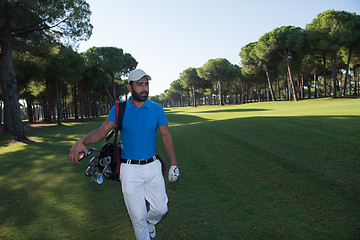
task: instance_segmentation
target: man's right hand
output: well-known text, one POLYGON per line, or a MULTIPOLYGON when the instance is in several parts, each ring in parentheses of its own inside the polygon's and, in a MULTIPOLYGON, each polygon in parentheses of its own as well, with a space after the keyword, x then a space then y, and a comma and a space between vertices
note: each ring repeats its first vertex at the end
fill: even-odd
POLYGON ((106 119, 102 125, 101 126, 80 139, 74 144, 70 150, 69 158, 72 163, 77 164, 79 163, 79 153, 83 152, 87 155, 88 154, 88 150, 85 146, 85 144, 93 144, 98 142, 103 139, 106 135, 115 125, 116 124, 106 119))
POLYGON ((81 139, 74 144, 70 150, 69 158, 72 163, 77 164, 79 163, 79 154, 82 152, 84 152, 86 156, 88 154, 88 150, 82 142, 81 139))

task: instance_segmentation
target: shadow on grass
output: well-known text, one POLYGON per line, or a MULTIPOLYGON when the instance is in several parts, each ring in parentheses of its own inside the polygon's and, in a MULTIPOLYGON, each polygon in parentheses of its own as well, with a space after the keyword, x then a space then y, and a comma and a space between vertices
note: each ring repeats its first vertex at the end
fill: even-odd
POLYGON ((9 151, 13 146, 6 147, 0 155, 2 166, 0 173, 1 178, 0 187, 0 219, 2 219, 0 226, 0 238, 52 239, 93 239, 94 231, 100 239, 103 231, 108 232, 106 239, 117 239, 118 234, 125 236, 133 234, 129 232, 130 224, 123 202, 119 183, 109 181, 100 186, 90 182, 90 178, 86 177, 84 173, 90 159, 85 159, 76 166, 72 164, 68 158, 69 149, 76 139, 87 132, 99 126, 99 121, 89 121, 76 127, 63 125, 40 128, 28 131, 29 138, 37 138, 39 142, 31 141, 16 144, 17 151, 9 151), (111 230, 118 226, 118 221, 125 225, 124 229, 119 229, 116 233, 111 230), (109 222, 105 216, 109 214, 118 220, 109 222), (98 225, 105 220, 106 226, 100 231, 98 225))
MULTIPOLYGON (((355 239, 360 235, 358 226, 360 213, 358 206, 360 195, 358 187, 360 183, 359 140, 359 116, 273 117, 253 117, 214 121, 192 115, 168 114, 169 121, 176 126, 170 128, 176 147, 181 173, 178 183, 172 184, 166 181, 169 200, 169 212, 158 227, 158 239, 237 239, 242 236, 247 239, 315 239, 319 236, 328 239, 355 239)), ((123 201, 119 182, 105 181, 102 185, 94 185, 84 174, 89 158, 75 166, 68 159, 68 150, 76 140, 101 124, 103 120, 86 122, 82 124, 45 127, 29 131, 29 137, 37 137, 39 142, 29 142, 20 146, 16 151, 0 152, 1 165, 0 174, 0 238, 61 239, 71 238, 76 239, 134 239, 132 228, 123 201)), ((160 154, 166 156, 160 140, 158 146, 160 154)))
POLYGON ((222 109, 218 110, 214 110, 204 111, 199 111, 199 113, 225 113, 225 112, 229 113, 233 113, 250 112, 258 112, 267 111, 271 111, 271 109, 222 109))

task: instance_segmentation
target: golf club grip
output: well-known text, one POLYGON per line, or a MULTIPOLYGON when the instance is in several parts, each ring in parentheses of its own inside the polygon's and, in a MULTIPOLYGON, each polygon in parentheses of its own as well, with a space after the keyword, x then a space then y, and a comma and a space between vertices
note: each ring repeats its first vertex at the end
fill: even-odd
POLYGON ((79 153, 78 157, 78 161, 80 161, 85 157, 90 155, 94 149, 93 148, 89 148, 88 151, 87 155, 84 151, 83 153, 83 151, 79 153))
POLYGON ((78 161, 80 161, 86 156, 85 152, 80 152, 78 156, 78 161))

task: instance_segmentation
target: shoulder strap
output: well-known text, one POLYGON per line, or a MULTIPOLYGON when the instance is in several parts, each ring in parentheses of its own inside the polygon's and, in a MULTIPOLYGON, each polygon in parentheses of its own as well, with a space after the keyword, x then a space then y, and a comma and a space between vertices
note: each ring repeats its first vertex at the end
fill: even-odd
POLYGON ((119 131, 122 127, 122 122, 124 115, 126 105, 126 101, 121 102, 117 101, 115 102, 116 114, 116 123, 115 132, 114 143, 118 142, 117 141, 118 133, 119 131))
POLYGON ((121 102, 117 101, 115 102, 116 112, 116 127, 117 129, 115 130, 120 130, 122 126, 122 121, 123 119, 126 106, 126 101, 121 102))
POLYGON ((116 125, 115 127, 105 139, 107 140, 105 141, 109 141, 114 134, 115 133, 114 143, 116 143, 118 134, 118 132, 121 128, 122 126, 122 122, 124 115, 126 105, 126 101, 122 102, 118 101, 115 102, 116 118, 116 125))
POLYGON ((118 120, 119 114, 119 106, 120 102, 119 101, 115 101, 115 105, 116 115, 116 124, 118 124, 118 122, 119 118, 118 120))

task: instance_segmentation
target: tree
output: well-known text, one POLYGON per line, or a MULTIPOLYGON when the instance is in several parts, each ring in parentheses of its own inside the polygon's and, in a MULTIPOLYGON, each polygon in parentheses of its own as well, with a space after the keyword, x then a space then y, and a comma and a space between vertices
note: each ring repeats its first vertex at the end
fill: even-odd
POLYGON ((63 108, 62 104, 63 94, 62 90, 67 83, 73 85, 74 104, 76 109, 77 104, 76 89, 76 84, 81 81, 85 67, 85 63, 83 57, 79 53, 75 52, 72 48, 63 46, 59 46, 52 57, 48 63, 48 78, 55 80, 55 86, 56 94, 54 95, 56 100, 57 118, 57 122, 60 126, 61 122, 61 117, 63 108))
POLYGON ((270 61, 265 56, 261 51, 262 50, 258 49, 258 55, 256 52, 256 48, 257 42, 253 42, 248 44, 242 48, 240 53, 238 54, 241 58, 241 62, 244 67, 244 71, 245 71, 250 74, 257 74, 258 71, 262 68, 264 69, 267 78, 269 90, 273 101, 275 101, 276 100, 273 89, 268 66, 270 61), (258 56, 263 56, 263 59, 262 59, 258 56))
MULTIPOLYGON (((357 17, 355 13, 351 13, 343 11, 329 10, 319 14, 310 24, 306 25, 306 29, 309 35, 310 42, 314 48, 324 51, 328 52, 330 56, 330 64, 332 76, 333 92, 333 98, 336 98, 336 92, 338 88, 337 79, 337 70, 338 52, 342 46, 349 46, 350 50, 359 40, 359 17, 357 17)), ((348 55, 351 57, 351 54, 348 55)))
POLYGON ((18 51, 14 51, 13 55, 15 68, 16 69, 19 92, 21 98, 26 100, 28 121, 34 123, 35 119, 33 106, 35 101, 40 95, 44 89, 42 80, 44 76, 45 66, 44 60, 40 57, 35 55, 26 49, 22 49, 18 51))
POLYGON ((278 54, 285 60, 289 77, 289 84, 288 82, 289 92, 293 92, 293 100, 297 101, 296 89, 294 83, 293 74, 291 70, 291 61, 302 48, 305 42, 305 37, 303 29, 298 27, 288 26, 283 26, 275 29, 271 32, 264 34, 259 40, 256 46, 258 55, 262 59, 269 58, 271 54, 276 53, 278 54))
POLYGON ((48 40, 63 41, 72 45, 81 40, 87 40, 90 36, 92 31, 92 27, 89 21, 91 12, 88 5, 85 0, 74 0, 54 1, 38 0, 16 1, 0 1, 1 16, 0 14, 0 34, 1 54, 0 58, 1 84, 6 111, 10 113, 10 118, 7 120, 12 122, 7 125, 12 127, 12 133, 15 140, 20 141, 27 140, 21 118, 17 85, 16 75, 12 58, 12 44, 13 40, 22 41, 26 44, 36 41, 50 41, 48 40))
POLYGON ((200 77, 199 76, 197 71, 196 68, 189 68, 185 70, 180 74, 180 79, 181 85, 182 85, 186 88, 190 88, 192 93, 192 106, 195 107, 197 106, 196 101, 196 97, 197 89, 204 83, 201 83, 205 80, 200 77))
POLYGON ((224 81, 228 81, 234 77, 234 69, 232 65, 227 59, 223 58, 219 58, 217 59, 211 59, 202 67, 198 69, 199 76, 207 80, 210 80, 216 82, 218 90, 220 105, 224 105, 223 86, 224 81))
POLYGON ((176 79, 178 80, 173 81, 170 85, 173 90, 179 92, 180 94, 180 106, 183 106, 183 96, 185 89, 182 84, 180 79, 176 79))
POLYGON ((113 102, 117 99, 115 92, 115 81, 116 77, 120 77, 127 74, 132 70, 135 69, 138 63, 128 52, 124 54, 122 49, 114 47, 95 47, 88 49, 85 53, 87 64, 92 66, 98 70, 96 71, 101 71, 108 75, 111 79, 112 93, 110 93, 109 89, 106 82, 106 78, 103 78, 104 87, 113 102))

